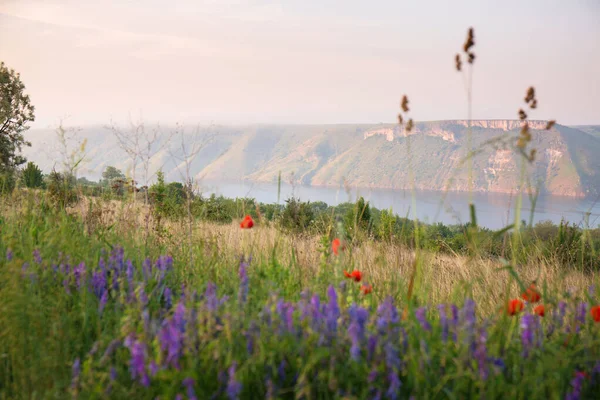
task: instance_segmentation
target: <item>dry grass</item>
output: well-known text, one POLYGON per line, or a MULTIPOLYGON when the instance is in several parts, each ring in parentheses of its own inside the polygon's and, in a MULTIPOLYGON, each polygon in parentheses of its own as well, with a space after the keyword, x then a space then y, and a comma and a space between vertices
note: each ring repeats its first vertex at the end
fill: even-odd
MULTIPOLYGON (((195 254, 205 255, 210 254, 224 262, 237 263, 240 254, 251 254, 256 262, 269 262, 274 255, 283 267, 294 269, 300 280, 309 280, 320 272, 320 268, 330 268, 332 276, 340 273, 341 269, 360 269, 364 274, 364 279, 374 287, 373 295, 383 297, 391 293, 402 298, 406 292, 415 254, 412 250, 402 246, 372 241, 365 241, 359 245, 350 247, 339 257, 331 255, 327 263, 321 263, 320 237, 306 235, 296 236, 283 233, 273 225, 261 224, 250 230, 241 230, 237 222, 227 225, 196 221, 193 227, 193 237, 191 241, 195 254)), ((421 301, 433 304, 457 301, 469 295, 485 310, 492 312, 497 309, 506 295, 507 284, 511 284, 509 292, 510 297, 519 296, 519 289, 499 260, 478 257, 474 258, 425 251, 419 254, 420 264, 416 296, 421 301)), ((574 269, 566 270, 553 260, 540 258, 515 268, 524 284, 536 279, 540 288, 546 285, 548 294, 562 294, 568 292, 576 296, 583 296, 589 285, 599 280, 599 273, 588 274, 574 269)), ((155 222, 152 217, 149 208, 143 205, 116 201, 95 201, 92 213, 89 209, 89 199, 72 208, 89 225, 112 224, 123 234, 135 228, 141 243, 145 227, 153 227, 155 222)), ((166 236, 162 241, 166 247, 173 250, 184 248, 190 243, 187 221, 176 222, 170 221, 163 225, 166 236)))

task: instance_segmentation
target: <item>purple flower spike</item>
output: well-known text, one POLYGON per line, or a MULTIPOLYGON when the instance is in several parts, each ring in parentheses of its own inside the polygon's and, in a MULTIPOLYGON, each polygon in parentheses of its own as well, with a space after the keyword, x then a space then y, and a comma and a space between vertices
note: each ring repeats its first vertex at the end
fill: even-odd
POLYGON ((480 379, 487 380, 489 373, 488 365, 487 348, 486 344, 487 342, 487 332, 485 328, 481 326, 474 354, 474 358, 477 360, 480 379))
POLYGON ((33 252, 34 261, 38 264, 40 264, 42 263, 42 259, 41 254, 39 249, 35 249, 33 252))
POLYGON ((377 328, 379 329, 380 333, 384 333, 390 326, 399 322, 399 317, 398 312, 395 306, 394 306, 392 298, 388 297, 383 303, 379 305, 378 309, 378 313, 377 328))
POLYGON ((97 297, 99 299, 101 298, 106 288, 106 282, 107 284, 105 273, 104 271, 98 271, 93 273, 91 281, 92 289, 94 293, 97 297))
POLYGON ((9 247, 6 252, 6 260, 8 261, 12 261, 13 257, 14 257, 13 252, 9 247))
POLYGON ((126 341, 125 345, 128 346, 131 353, 130 366, 130 370, 132 379, 138 379, 141 384, 147 388, 150 384, 150 380, 148 375, 146 371, 145 364, 146 352, 145 345, 141 342, 137 341, 133 341, 132 337, 128 337, 126 341))
POLYGON ((441 333, 442 337, 442 341, 445 343, 447 342, 449 331, 449 327, 446 308, 446 305, 442 304, 440 304, 439 306, 438 304, 438 309, 440 317, 441 333))
POLYGON ((172 307, 172 292, 170 288, 168 287, 166 287, 163 294, 166 308, 169 309, 172 307))
POLYGON ((421 307, 415 310, 415 315, 422 329, 426 331, 430 331, 432 327, 431 326, 426 317, 426 311, 427 311, 425 307, 421 307))
POLYGON ((183 380, 183 385, 186 389, 186 393, 189 400, 197 400, 197 398, 194 389, 195 382, 192 378, 188 377, 183 380))
POLYGON ((583 383, 585 378, 585 374, 581 372, 576 372, 574 377, 571 381, 571 386, 572 388, 570 392, 569 391, 565 397, 565 400, 577 400, 581 399, 582 389, 583 383))
POLYGON ((369 315, 367 310, 354 304, 349 308, 348 313, 351 321, 348 328, 348 336, 350 337, 352 344, 350 351, 351 358, 355 361, 359 361, 360 358, 361 344, 364 339, 365 325, 369 315))
POLYGON ((80 374, 80 359, 76 358, 72 366, 72 388, 74 388, 77 386, 77 382, 80 374))
POLYGON ((248 264, 242 260, 239 267, 239 273, 238 273, 240 281, 239 292, 239 303, 244 304, 247 300, 249 288, 249 280, 248 276, 247 271, 248 264))
POLYGON ((226 390, 228 398, 231 400, 238 400, 242 389, 242 384, 236 380, 235 375, 237 364, 234 362, 228 370, 228 377, 229 377, 226 390))
POLYGON ((105 289, 100 300, 99 305, 98 311, 100 315, 102 314, 108 300, 108 291, 109 290, 105 289))
POLYGON ((325 317, 327 329, 329 333, 334 334, 337 329, 337 322, 340 315, 340 309, 338 303, 336 290, 332 284, 328 288, 327 293, 329 301, 326 306, 325 313, 325 317))
POLYGON ((392 400, 396 400, 399 396, 399 391, 401 386, 401 382, 399 378, 397 373, 395 371, 391 371, 388 376, 389 381, 390 385, 386 393, 387 397, 391 399, 392 400))
POLYGON ((213 312, 217 310, 219 301, 217 297, 216 290, 216 285, 211 282, 209 282, 205 291, 204 296, 206 307, 208 311, 213 312))

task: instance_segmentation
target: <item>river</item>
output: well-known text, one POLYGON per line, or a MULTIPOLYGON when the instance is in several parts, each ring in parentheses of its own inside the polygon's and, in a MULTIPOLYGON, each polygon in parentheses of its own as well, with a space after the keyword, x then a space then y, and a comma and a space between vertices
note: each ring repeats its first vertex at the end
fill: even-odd
MULTIPOLYGON (((353 188, 348 192, 341 188, 306 186, 282 183, 279 199, 280 204, 293 195, 304 201, 322 201, 330 205, 335 205, 349 201, 354 202, 359 196, 363 196, 373 206, 380 209, 392 209, 394 213, 403 216, 414 217, 413 200, 410 191, 382 189, 367 189, 353 188)), ((533 223, 549 220, 557 224, 562 220, 594 228, 600 226, 600 199, 582 199, 553 196, 539 196, 534 208, 528 196, 524 194, 521 209, 521 219, 529 222, 533 211, 533 223)), ((469 193, 453 192, 416 191, 416 216, 422 221, 430 223, 439 222, 446 224, 464 223, 469 221, 469 193)), ((497 193, 477 193, 473 195, 478 225, 492 229, 499 229, 514 222, 516 195, 497 193)), ((215 194, 231 198, 240 197, 251 197, 262 203, 276 203, 278 199, 278 184, 268 183, 245 183, 202 182, 201 190, 204 195, 215 194)))

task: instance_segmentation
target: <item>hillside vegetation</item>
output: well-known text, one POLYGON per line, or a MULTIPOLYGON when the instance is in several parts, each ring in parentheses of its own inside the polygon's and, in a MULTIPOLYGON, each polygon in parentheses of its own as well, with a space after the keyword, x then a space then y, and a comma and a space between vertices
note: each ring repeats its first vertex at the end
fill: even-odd
MULTIPOLYGON (((397 125, 390 124, 366 125, 295 125, 213 126, 202 131, 197 140, 206 142, 192 164, 190 172, 197 178, 212 181, 242 181, 276 182, 280 173, 287 179, 293 175, 296 182, 309 185, 338 187, 344 183, 354 187, 410 189, 408 157, 405 144, 406 138, 397 125)), ((542 194, 597 197, 600 193, 600 138, 594 135, 593 127, 586 127, 585 131, 556 124, 550 131, 544 131, 545 121, 531 121, 532 146, 537 152, 536 160, 527 168, 532 186, 539 187, 542 194)), ((413 165, 417 189, 468 191, 468 172, 465 164, 468 122, 457 120, 417 123, 411 133, 413 165)), ((519 180, 519 155, 507 145, 513 145, 520 130, 521 121, 503 120, 473 121, 473 147, 477 152, 473 160, 473 191, 512 193, 519 180)), ((131 163, 109 130, 98 127, 83 129, 79 134, 82 139, 87 139, 88 161, 81 169, 83 176, 92 172, 98 174, 108 165, 115 165, 127 171, 131 163)), ((50 148, 55 136, 51 130, 33 131, 28 136, 34 145, 29 156, 48 172, 54 166, 48 153, 39 152, 40 148, 50 148)), ((180 180, 181 176, 170 151, 163 147, 152 161, 152 172, 162 167, 169 180, 180 180)), ((168 132, 170 128, 164 126, 163 131, 168 132)), ((188 129, 189 136, 195 131, 188 129)))

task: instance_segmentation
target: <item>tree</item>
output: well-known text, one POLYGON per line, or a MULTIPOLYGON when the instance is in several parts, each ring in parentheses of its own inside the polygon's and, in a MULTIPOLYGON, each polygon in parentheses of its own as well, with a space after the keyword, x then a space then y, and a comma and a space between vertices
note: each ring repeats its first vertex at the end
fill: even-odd
POLYGON ((38 166, 34 162, 29 162, 26 167, 22 170, 21 180, 24 186, 28 188, 39 188, 44 186, 44 178, 42 172, 38 166))
POLYGON ((25 87, 20 78, 20 74, 16 73, 13 69, 9 69, 5 66, 4 62, 0 62, 0 170, 13 172, 14 168, 22 164, 27 160, 19 154, 24 146, 32 145, 24 139, 22 132, 28 129, 27 123, 35 120, 34 111, 34 106, 31 105, 29 96, 24 93, 25 87))
POLYGON ((105 185, 109 185, 114 179, 118 179, 125 180, 125 176, 123 172, 115 167, 113 166, 107 166, 103 172, 102 175, 102 179, 101 183, 105 185))

